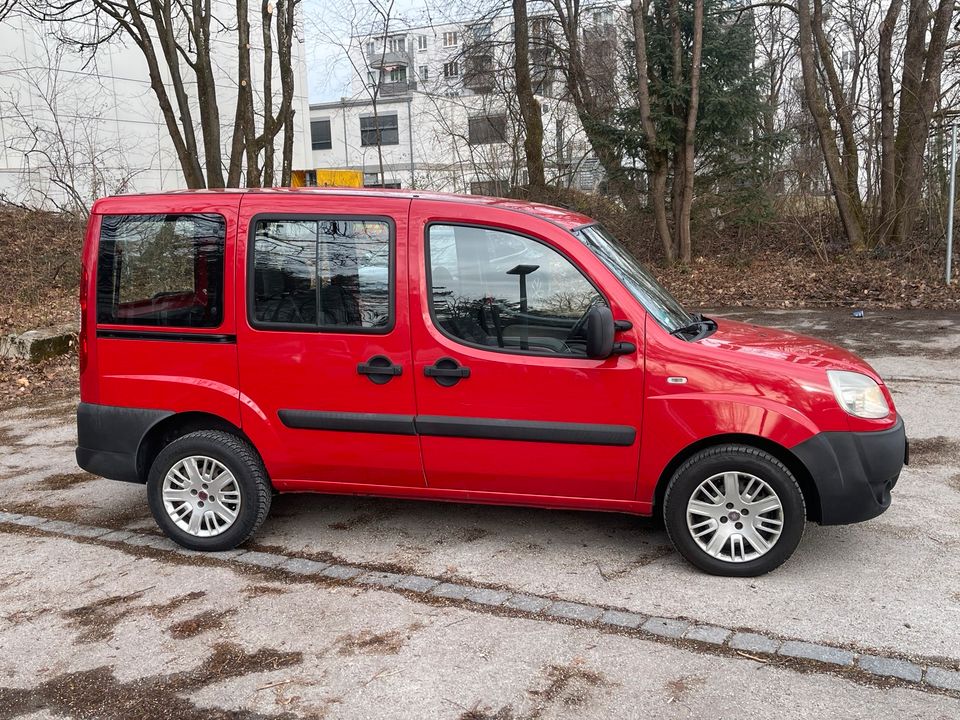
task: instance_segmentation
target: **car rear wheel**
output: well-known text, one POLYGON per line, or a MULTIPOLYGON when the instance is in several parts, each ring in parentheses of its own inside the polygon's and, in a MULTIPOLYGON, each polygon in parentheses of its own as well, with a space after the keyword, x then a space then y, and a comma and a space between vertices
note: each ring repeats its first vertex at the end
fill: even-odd
POLYGON ((804 499, 796 480, 787 467, 772 455, 757 448, 743 445, 723 445, 700 451, 685 462, 674 474, 667 488, 664 501, 664 522, 675 548, 692 564, 711 574, 746 577, 764 574, 777 568, 792 555, 802 536, 806 514, 804 499))
POLYGON ((227 431, 196 431, 176 439, 163 448, 154 461, 147 482, 148 500, 154 518, 165 534, 183 547, 204 551, 220 551, 233 548, 249 539, 264 521, 269 511, 272 488, 261 460, 250 444, 227 431))

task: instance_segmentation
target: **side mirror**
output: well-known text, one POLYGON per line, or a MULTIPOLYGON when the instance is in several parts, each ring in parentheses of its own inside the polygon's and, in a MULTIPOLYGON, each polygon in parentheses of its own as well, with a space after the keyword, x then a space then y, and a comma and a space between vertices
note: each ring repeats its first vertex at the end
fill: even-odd
POLYGON ((594 359, 604 359, 610 357, 614 351, 614 345, 615 325, 612 312, 606 305, 593 305, 588 314, 585 327, 587 357, 594 359))

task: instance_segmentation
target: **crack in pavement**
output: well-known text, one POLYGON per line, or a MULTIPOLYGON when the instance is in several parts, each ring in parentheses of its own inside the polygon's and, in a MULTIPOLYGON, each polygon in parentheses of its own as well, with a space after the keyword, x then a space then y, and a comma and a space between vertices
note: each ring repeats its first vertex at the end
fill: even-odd
POLYGON ((255 573, 288 582, 338 584, 399 593, 424 604, 457 606, 485 613, 581 626, 630 637, 674 645, 694 652, 746 658, 758 662, 800 671, 835 674, 861 684, 885 687, 897 686, 960 698, 960 659, 919 657, 855 647, 827 645, 752 630, 703 624, 691 619, 658 617, 603 605, 574 602, 551 596, 530 594, 508 588, 385 570, 381 567, 343 562, 335 558, 282 552, 238 549, 221 553, 200 553, 183 549, 164 536, 78 524, 67 521, 0 511, 0 532, 59 536, 155 559, 182 564, 210 564, 255 573))

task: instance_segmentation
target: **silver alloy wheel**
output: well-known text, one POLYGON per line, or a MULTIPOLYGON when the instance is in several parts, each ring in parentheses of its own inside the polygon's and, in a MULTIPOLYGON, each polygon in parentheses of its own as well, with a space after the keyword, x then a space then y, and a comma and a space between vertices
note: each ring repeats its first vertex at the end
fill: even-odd
POLYGON ((686 519, 689 532, 699 547, 710 556, 723 561, 737 563, 754 560, 764 555, 775 545, 783 530, 784 514, 781 500, 771 486, 759 477, 748 473, 732 471, 716 474, 703 481, 692 494, 687 504, 686 519))
POLYGON ((162 498, 164 507, 170 518, 179 528, 196 537, 213 537, 221 534, 231 527, 238 517, 241 504, 241 494, 239 485, 233 474, 219 461, 209 457, 196 455, 184 458, 173 465, 165 475, 162 488, 162 498))

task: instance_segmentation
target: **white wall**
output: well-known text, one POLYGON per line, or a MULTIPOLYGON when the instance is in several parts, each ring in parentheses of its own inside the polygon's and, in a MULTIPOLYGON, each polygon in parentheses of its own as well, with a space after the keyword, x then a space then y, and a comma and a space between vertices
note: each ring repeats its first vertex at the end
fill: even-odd
MULTIPOLYGON (((15 201, 40 206, 57 206, 67 201, 66 192, 51 185, 50 156, 57 167, 73 166, 79 169, 73 180, 87 203, 96 196, 120 192, 170 190, 186 185, 154 93, 149 86, 146 63, 140 51, 129 41, 116 40, 99 48, 93 58, 59 46, 50 26, 16 14, 0 24, 0 192, 15 201)), ((214 64, 224 143, 229 149, 236 95, 236 54, 234 34, 224 33, 213 38, 214 64)), ((311 166, 306 71, 302 41, 295 40, 293 49, 296 75, 294 169, 311 166)), ((252 88, 262 88, 262 48, 252 49, 252 88)), ((253 38, 261 37, 256 24, 250 33, 253 38)), ((186 83, 188 93, 195 97, 194 85, 186 83)), ((259 6, 250 21, 256 22, 259 6)), ((273 84, 279 93, 279 80, 273 84)))

